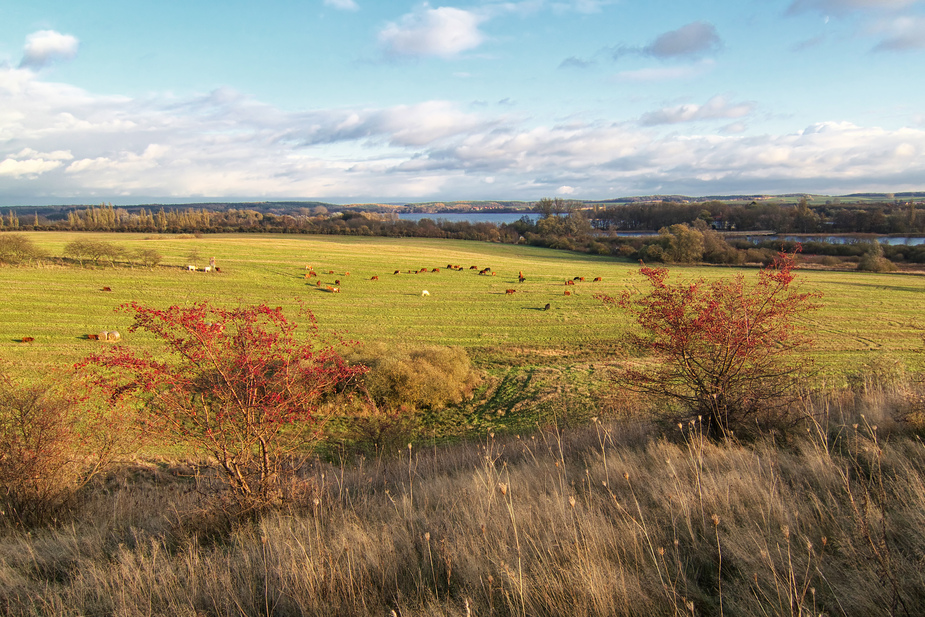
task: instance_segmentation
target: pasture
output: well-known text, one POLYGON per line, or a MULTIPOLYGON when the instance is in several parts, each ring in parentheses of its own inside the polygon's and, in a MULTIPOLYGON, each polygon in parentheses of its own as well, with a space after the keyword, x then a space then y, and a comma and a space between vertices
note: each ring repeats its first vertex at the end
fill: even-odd
MULTIPOLYGON (((122 332, 122 344, 150 346, 142 334, 128 335, 129 317, 115 309, 129 300, 157 307, 205 300, 224 305, 264 303, 293 310, 302 301, 315 315, 322 330, 356 341, 411 342, 465 346, 474 357, 514 364, 526 354, 553 364, 580 357, 602 360, 620 356, 620 337, 629 323, 618 307, 608 307, 592 297, 598 291, 615 297, 637 281, 637 265, 621 259, 522 246, 460 241, 363 237, 241 234, 193 236, 125 234, 24 233, 50 256, 38 265, 0 268, 3 309, 0 319, 0 357, 12 372, 45 372, 70 365, 101 343, 86 337, 108 329, 122 332), (108 241, 130 250, 153 249, 165 257, 156 268, 65 263, 61 259, 66 244, 77 238, 108 241), (221 272, 202 272, 213 256, 221 272), (318 277, 305 278, 310 265, 318 277), (565 282, 577 277, 586 279, 567 286, 565 282), (336 285, 338 294, 325 290, 336 285)), ((925 276, 809 270, 799 272, 806 290, 821 291, 823 308, 809 317, 818 342, 816 360, 824 375, 844 375, 867 362, 880 351, 909 363, 920 361, 925 323, 925 276)), ((728 276, 740 271, 752 278, 756 268, 672 267, 672 276, 686 278, 728 276)))

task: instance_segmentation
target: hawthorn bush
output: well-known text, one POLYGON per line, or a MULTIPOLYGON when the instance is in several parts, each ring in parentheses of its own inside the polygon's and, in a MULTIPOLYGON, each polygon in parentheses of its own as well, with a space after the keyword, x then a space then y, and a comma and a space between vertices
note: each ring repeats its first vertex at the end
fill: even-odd
POLYGON ((92 371, 97 386, 105 390, 113 400, 131 397, 142 403, 144 422, 156 432, 214 461, 227 482, 223 496, 231 496, 223 505, 231 514, 244 514, 281 504, 289 495, 297 469, 297 455, 309 453, 311 444, 324 434, 326 404, 367 369, 363 366, 348 366, 333 344, 322 336, 313 315, 304 308, 301 315, 309 325, 300 337, 296 325, 285 318, 281 309, 261 305, 227 309, 211 306, 205 301, 188 307, 150 308, 134 302, 121 307, 135 318, 128 332, 145 331, 155 336, 164 346, 164 353, 157 356, 141 355, 122 345, 84 359, 79 366, 92 371))
POLYGON ((709 435, 724 437, 735 431, 741 434, 759 426, 789 420, 798 381, 811 363, 806 353, 812 342, 800 320, 803 315, 817 307, 818 294, 802 292, 794 284, 795 254, 780 253, 773 263, 759 271, 756 283, 748 283, 742 275, 716 281, 670 282, 668 269, 643 266, 639 271, 648 285, 648 290, 626 291, 618 303, 634 317, 638 330, 628 336, 634 346, 653 355, 659 362, 639 364, 618 372, 618 381, 628 388, 663 401, 679 404, 689 418, 700 416, 709 435))

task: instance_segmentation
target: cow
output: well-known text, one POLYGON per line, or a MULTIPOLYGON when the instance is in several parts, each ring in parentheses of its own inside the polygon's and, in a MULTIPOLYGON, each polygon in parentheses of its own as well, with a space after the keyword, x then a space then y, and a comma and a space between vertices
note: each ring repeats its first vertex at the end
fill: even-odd
POLYGON ((344 275, 345 276, 349 276, 350 274, 349 270, 348 272, 347 270, 344 275))
POLYGON ((319 288, 322 286, 322 282, 319 280, 317 281, 316 282, 316 287, 320 287, 319 288))
POLYGON ((210 272, 212 271, 212 267, 210 266, 205 266, 203 270, 205 271, 203 272, 210 272))
POLYGON ((421 295, 422 297, 429 296, 429 291, 425 290, 424 289, 421 293, 421 295))
POLYGON ((419 273, 427 273, 428 271, 428 269, 426 268, 421 268, 419 271, 419 273))
MULTIPOLYGON (((370 280, 372 281, 376 281, 380 279, 379 278, 377 275, 373 275, 370 280)), ((396 275, 398 272, 399 271, 396 271, 396 275)))
POLYGON ((602 277, 597 277, 593 279, 593 282, 600 282, 602 281, 602 277))
POLYGON ((342 282, 338 279, 336 280, 335 281, 335 285, 340 285, 341 283, 342 282))
POLYGON ((505 293, 509 295, 516 293, 516 289, 506 289, 505 293))
POLYGON ((188 271, 196 271, 196 266, 194 265, 187 265, 188 271))
POLYGON ((329 274, 333 275, 334 273, 334 271, 333 270, 329 270, 328 273, 329 274))
POLYGON ((568 281, 565 281, 565 285, 569 286, 573 286, 574 285, 574 281, 570 280, 566 280, 568 281))
POLYGON ((441 272, 439 268, 434 268, 433 267, 432 272, 437 273, 441 272))
POLYGON ((571 292, 569 290, 565 290, 564 293, 565 296, 570 296, 571 294, 571 292))
POLYGON ((99 335, 97 334, 88 334, 86 338, 89 340, 99 340, 99 335))
POLYGON ((579 277, 579 282, 584 282, 585 280, 585 278, 583 277, 579 277))
POLYGON ((34 337, 28 336, 26 336, 21 338, 21 342, 24 343, 30 343, 34 341, 34 337))
POLYGON ((453 269, 453 265, 451 264, 449 264, 445 267, 448 269, 453 269))
POLYGON ((325 291, 329 292, 330 293, 339 293, 339 288, 337 287, 329 286, 325 286, 325 291))
POLYGON ((573 281, 584 280, 580 277, 577 276, 573 278, 573 281))
POLYGON ((476 270, 478 269, 477 266, 473 265, 468 269, 473 270, 471 269, 476 269, 476 270))
POLYGON ((104 287, 103 287, 101 291, 106 292, 110 292, 112 291, 111 287, 106 286, 104 287))
POLYGON ((394 273, 394 275, 396 275, 400 274, 400 270, 395 270, 394 273))
POLYGON ((309 271, 306 275, 306 278, 310 278, 317 277, 317 273, 313 271, 309 271))
POLYGON ((546 311, 550 310, 550 306, 552 306, 548 303, 547 303, 544 308, 543 310, 546 311))

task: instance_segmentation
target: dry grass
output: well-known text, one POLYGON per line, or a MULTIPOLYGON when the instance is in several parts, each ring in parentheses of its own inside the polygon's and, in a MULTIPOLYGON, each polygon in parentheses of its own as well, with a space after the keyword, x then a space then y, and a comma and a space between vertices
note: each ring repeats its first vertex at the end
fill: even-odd
POLYGON ((360 460, 341 466, 319 463, 305 473, 315 487, 297 507, 230 530, 200 515, 202 477, 189 465, 150 462, 126 467, 97 484, 72 524, 28 533, 8 529, 0 539, 0 610, 10 615, 721 615, 925 615, 925 446, 911 431, 885 423, 910 399, 871 389, 805 400, 814 418, 803 435, 767 435, 753 443, 714 443, 703 438, 696 422, 663 435, 642 424, 600 422, 564 434, 552 431, 436 449, 405 448, 389 457, 360 460))

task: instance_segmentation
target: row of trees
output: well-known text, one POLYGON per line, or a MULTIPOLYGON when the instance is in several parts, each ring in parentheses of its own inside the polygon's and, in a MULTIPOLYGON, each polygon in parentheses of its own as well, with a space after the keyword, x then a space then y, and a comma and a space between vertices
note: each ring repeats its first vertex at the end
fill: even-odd
POLYGON ((918 209, 915 203, 827 204, 812 204, 805 198, 795 205, 784 205, 773 201, 732 204, 716 201, 697 203, 683 203, 663 202, 655 204, 627 204, 594 209, 590 216, 595 228, 631 231, 654 230, 680 223, 692 224, 699 219, 712 227, 723 230, 750 231, 764 230, 782 234, 841 233, 896 234, 925 233, 925 214, 918 209))
MULTIPOLYGON (((894 202, 842 204, 838 203, 814 204, 803 198, 795 206, 771 201, 753 201, 747 204, 710 201, 695 203, 659 202, 587 207, 583 202, 544 198, 532 205, 540 220, 558 221, 554 229, 530 230, 541 235, 575 236, 591 230, 652 231, 676 224, 692 225, 698 220, 718 230, 755 231, 759 230, 793 234, 816 233, 853 233, 892 234, 925 233, 925 215, 917 209, 915 202, 902 203, 894 202), (562 228, 562 221, 568 221, 567 229, 562 228)), ((99 231, 167 232, 171 233, 256 231, 290 233, 336 233, 372 235, 455 237, 469 235, 481 240, 507 241, 482 224, 435 222, 441 215, 418 222, 403 221, 393 212, 347 211, 331 215, 325 207, 281 207, 274 212, 217 205, 212 208, 161 208, 156 211, 145 208, 117 208, 109 204, 70 210, 65 219, 53 220, 35 214, 23 220, 12 210, 0 219, 0 230, 31 229, 57 229, 99 231)))

